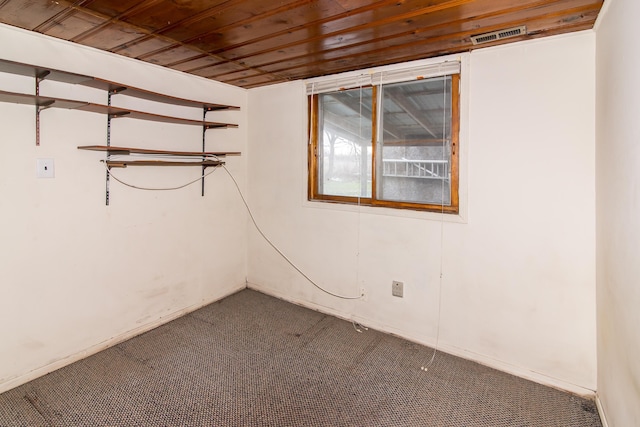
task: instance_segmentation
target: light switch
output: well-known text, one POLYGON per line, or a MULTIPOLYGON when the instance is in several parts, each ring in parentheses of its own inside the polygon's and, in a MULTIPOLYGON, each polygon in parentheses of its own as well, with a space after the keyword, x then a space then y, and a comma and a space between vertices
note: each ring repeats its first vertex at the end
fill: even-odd
POLYGON ((55 174, 54 173, 54 159, 37 159, 36 164, 36 178, 54 178, 55 174))

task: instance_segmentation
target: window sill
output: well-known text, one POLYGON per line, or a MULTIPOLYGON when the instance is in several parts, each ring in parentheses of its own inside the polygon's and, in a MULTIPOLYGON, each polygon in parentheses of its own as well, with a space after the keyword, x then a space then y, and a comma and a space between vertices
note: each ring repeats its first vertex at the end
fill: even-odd
POLYGON ((302 204, 303 208, 318 209, 324 209, 336 211, 352 212, 356 212, 377 215, 381 215, 402 218, 417 219, 441 222, 465 224, 468 222, 466 213, 461 205, 460 212, 456 214, 443 213, 406 209, 402 209, 383 207, 363 205, 346 204, 342 203, 312 200, 304 200, 302 204))

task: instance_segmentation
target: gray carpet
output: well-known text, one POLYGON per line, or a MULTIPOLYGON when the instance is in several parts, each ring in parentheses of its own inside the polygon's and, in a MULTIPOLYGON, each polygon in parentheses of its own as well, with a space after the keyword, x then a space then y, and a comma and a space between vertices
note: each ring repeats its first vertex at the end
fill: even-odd
POLYGON ((357 333, 351 323, 296 306, 251 290, 245 290, 154 330, 0 395, 0 426, 413 426, 551 426, 574 427, 601 426, 594 403, 571 395, 439 352, 429 372, 419 370, 431 357, 432 349, 372 330, 357 333))

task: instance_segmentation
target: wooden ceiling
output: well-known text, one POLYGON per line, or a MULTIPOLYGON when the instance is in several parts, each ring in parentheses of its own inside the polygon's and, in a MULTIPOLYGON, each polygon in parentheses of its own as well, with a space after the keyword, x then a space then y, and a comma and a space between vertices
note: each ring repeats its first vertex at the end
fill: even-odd
POLYGON ((0 22, 246 88, 471 50, 475 48, 592 28, 604 0, 279 0, 20 0, 0 0, 0 22), (526 24, 526 35, 475 46, 471 42, 471 36, 526 24))

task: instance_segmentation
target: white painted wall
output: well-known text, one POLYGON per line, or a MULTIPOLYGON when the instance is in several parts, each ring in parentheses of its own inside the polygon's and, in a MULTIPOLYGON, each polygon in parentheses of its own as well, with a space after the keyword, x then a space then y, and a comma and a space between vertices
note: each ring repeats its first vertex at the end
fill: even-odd
POLYGON ((589 395, 596 387, 595 286, 595 143, 594 131, 595 37, 592 31, 473 51, 464 78, 462 138, 464 172, 469 174, 464 218, 441 219, 440 215, 362 207, 357 208, 306 201, 306 101, 303 81, 250 90, 249 98, 249 197, 256 219, 267 236, 319 285, 342 295, 357 296, 364 286, 365 300, 340 300, 320 292, 293 270, 251 229, 249 237, 249 285, 253 288, 420 342, 435 344, 438 327, 438 302, 441 297, 439 348, 548 384, 589 395), (391 297, 391 280, 405 281, 405 298, 391 297), (439 279, 440 261, 444 271, 440 290, 439 279))
POLYGON ((596 139, 597 167, 597 251, 598 341, 598 393, 601 405, 610 427, 620 427, 640 425, 640 292, 640 150, 640 44, 637 37, 637 19, 640 15, 640 3, 633 0, 608 0, 596 27, 597 75, 597 128, 596 139))
MULTIPOLYGON (((105 206, 105 170, 99 161, 105 154, 76 150, 77 145, 106 144, 106 117, 100 114, 52 109, 42 112, 41 147, 35 147, 34 107, 0 102, 0 219, 0 392, 10 388, 246 286, 246 216, 235 189, 223 170, 207 178, 205 197, 201 197, 199 184, 174 192, 142 192, 111 182, 111 206, 105 206), (55 159, 55 179, 35 179, 36 158, 55 159)), ((239 129, 207 131, 207 149, 246 151, 247 91, 28 32, 0 25, 0 58, 46 66, 99 77, 178 96, 239 105, 242 111, 210 114, 208 119, 240 123, 239 129)), ((201 149, 201 128, 119 119, 113 122, 112 144, 152 148, 201 149)), ((119 178, 139 185, 166 186, 181 184, 199 177, 199 168, 131 168, 113 171, 119 178)), ((106 93, 43 82, 42 93, 106 103, 106 93)), ((0 74, 0 90, 33 91, 33 80, 0 74)), ((155 107, 155 112, 175 113, 201 120, 201 111, 154 106, 133 100, 131 108, 155 107)), ((229 157, 227 166, 244 187, 246 157, 229 157)))

